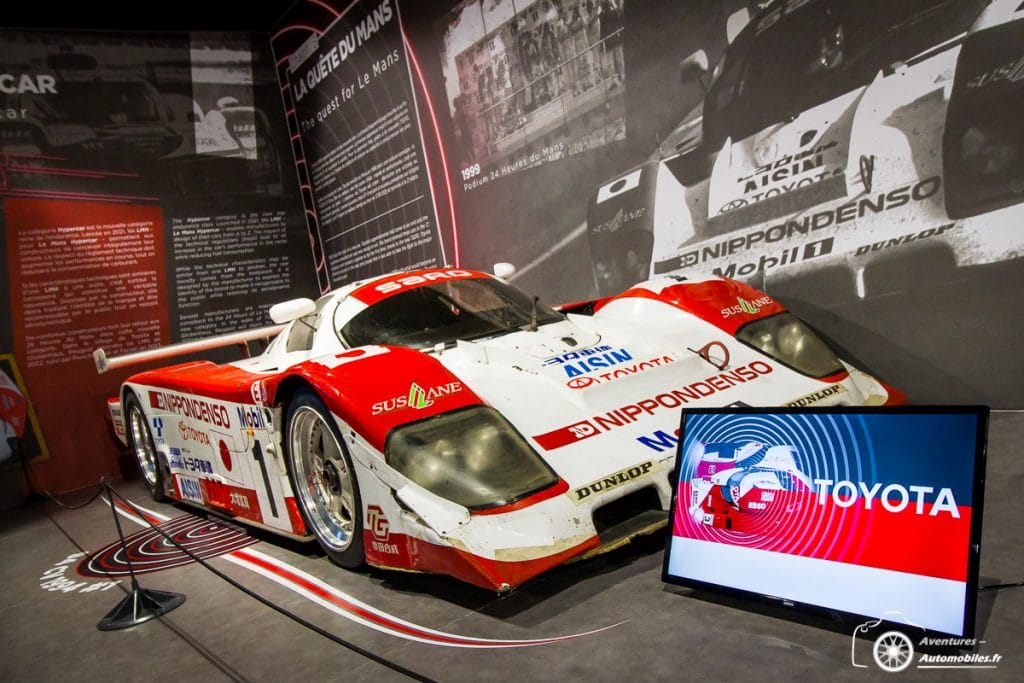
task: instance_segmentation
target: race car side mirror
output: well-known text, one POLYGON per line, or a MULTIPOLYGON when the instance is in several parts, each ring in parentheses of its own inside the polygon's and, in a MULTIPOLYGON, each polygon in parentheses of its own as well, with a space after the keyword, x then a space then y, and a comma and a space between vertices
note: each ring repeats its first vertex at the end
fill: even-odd
POLYGON ((274 323, 279 324, 283 324, 311 314, 316 310, 316 304, 312 299, 306 298, 299 298, 278 303, 270 308, 269 314, 274 323))
POLYGON ((694 52, 684 59, 680 64, 680 79, 683 84, 697 81, 707 73, 709 67, 707 55, 704 50, 701 49, 694 52))
POLYGON ((493 274, 500 279, 505 280, 512 276, 517 270, 513 264, 506 262, 501 262, 493 264, 493 274))

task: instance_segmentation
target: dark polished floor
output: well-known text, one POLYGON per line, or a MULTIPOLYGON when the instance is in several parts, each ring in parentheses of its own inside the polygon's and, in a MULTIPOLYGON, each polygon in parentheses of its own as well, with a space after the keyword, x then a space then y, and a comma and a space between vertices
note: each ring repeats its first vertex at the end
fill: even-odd
MULTIPOLYGON (((79 510, 62 509, 50 502, 36 502, 2 513, 0 524, 0 681, 98 680, 395 681, 415 676, 451 681, 566 680, 862 680, 893 675, 910 680, 1024 681, 1024 587, 981 592, 978 610, 979 653, 1003 655, 995 669, 911 669, 899 674, 884 674, 873 665, 863 670, 851 666, 851 627, 820 617, 798 617, 790 611, 664 584, 660 581, 662 541, 647 540, 598 558, 562 567, 502 598, 445 578, 377 571, 348 572, 331 565, 314 547, 257 535, 255 544, 208 561, 211 567, 338 638, 394 664, 392 669, 280 615, 196 563, 139 576, 141 587, 185 594, 186 602, 163 617, 124 630, 101 632, 96 624, 123 598, 131 582, 84 578, 75 573, 76 553, 99 550, 117 538, 111 509, 100 499, 79 510)), ((999 412, 992 415, 981 568, 982 585, 1023 580, 1024 413, 999 412)), ((153 519, 182 517, 189 509, 152 503, 136 483, 116 483, 117 490, 146 509, 153 519)), ((158 542, 138 546, 141 559, 162 554, 158 542)), ((143 526, 122 515, 125 535, 141 532, 143 526)), ((870 641, 857 641, 856 654, 870 658, 870 641)), ((205 534, 202 526, 182 536, 205 534)))

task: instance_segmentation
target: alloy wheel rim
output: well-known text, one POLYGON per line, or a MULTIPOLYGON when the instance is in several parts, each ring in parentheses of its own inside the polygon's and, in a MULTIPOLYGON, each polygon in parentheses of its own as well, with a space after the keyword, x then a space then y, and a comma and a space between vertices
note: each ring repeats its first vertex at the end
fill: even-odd
POLYGON ((332 430, 318 411, 308 406, 302 406, 293 414, 289 431, 289 450, 293 463, 297 491, 310 522, 319 538, 333 551, 343 551, 352 544, 355 525, 355 492, 353 479, 339 443, 332 430))
POLYGON ((149 434, 148 427, 144 416, 139 408, 133 407, 130 411, 129 422, 135 453, 143 475, 148 484, 155 487, 157 480, 157 456, 149 434))

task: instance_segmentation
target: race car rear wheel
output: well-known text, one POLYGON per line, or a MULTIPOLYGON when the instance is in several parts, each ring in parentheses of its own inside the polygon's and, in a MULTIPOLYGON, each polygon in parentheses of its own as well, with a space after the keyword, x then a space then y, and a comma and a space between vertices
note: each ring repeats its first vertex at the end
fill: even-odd
POLYGON ((361 498, 356 474, 334 419, 319 397, 311 391, 299 391, 288 404, 286 428, 287 461, 299 506, 307 523, 332 561, 345 568, 354 568, 362 565, 365 559, 363 543, 363 526, 361 514, 361 498))
POLYGON ((125 401, 128 442, 137 459, 144 483, 151 497, 158 502, 166 499, 166 487, 169 481, 169 473, 162 458, 156 449, 150 429, 148 419, 135 393, 127 393, 125 401))

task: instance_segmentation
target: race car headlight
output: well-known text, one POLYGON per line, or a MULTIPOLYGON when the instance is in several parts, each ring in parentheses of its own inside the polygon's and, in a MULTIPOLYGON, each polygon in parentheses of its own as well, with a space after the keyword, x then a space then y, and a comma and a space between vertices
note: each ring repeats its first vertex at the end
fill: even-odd
POLYGON ((484 406, 476 406, 399 427, 389 435, 385 448, 385 459, 389 465, 417 484, 437 495, 470 509, 477 510, 509 504, 556 483, 559 478, 539 457, 520 434, 494 409, 484 406))
POLYGON ((1015 132, 1016 125, 1008 125, 1000 121, 991 121, 973 125, 965 131, 961 139, 961 157, 963 162, 969 169, 977 174, 988 178, 995 177, 1005 172, 1012 166, 1019 156, 1019 133, 1015 132))
POLYGON ((753 321, 738 330, 736 335, 739 340, 805 375, 818 378, 834 374, 845 369, 831 348, 807 325, 793 314, 786 312, 753 321))

